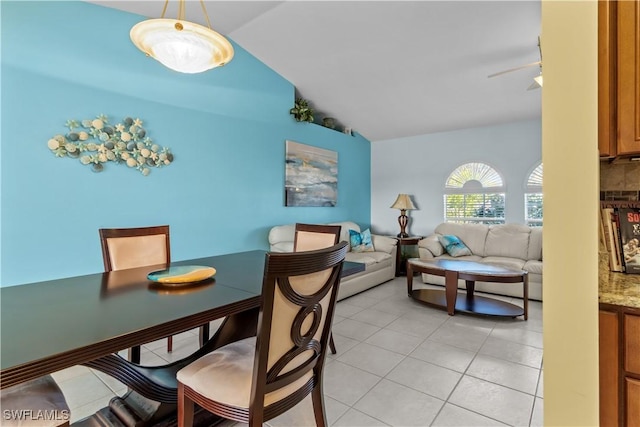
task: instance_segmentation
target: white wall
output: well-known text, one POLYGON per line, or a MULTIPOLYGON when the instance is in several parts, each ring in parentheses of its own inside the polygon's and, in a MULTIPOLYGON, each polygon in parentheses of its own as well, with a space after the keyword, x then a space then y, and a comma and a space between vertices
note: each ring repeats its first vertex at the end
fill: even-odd
POLYGON ((390 208, 399 193, 409 193, 418 209, 410 212, 409 233, 413 235, 428 235, 444 219, 443 192, 446 179, 457 166, 469 162, 484 162, 495 168, 503 177, 506 188, 506 222, 524 223, 524 189, 528 175, 541 160, 541 125, 539 119, 492 126, 475 128, 374 142, 371 149, 371 221, 372 229, 375 233, 396 235, 399 231, 398 218, 400 211, 390 208))

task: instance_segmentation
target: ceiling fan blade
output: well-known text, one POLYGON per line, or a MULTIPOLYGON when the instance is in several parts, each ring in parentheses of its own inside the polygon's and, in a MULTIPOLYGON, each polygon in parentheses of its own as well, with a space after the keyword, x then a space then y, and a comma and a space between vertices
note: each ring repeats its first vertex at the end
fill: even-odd
POLYGON ((538 62, 535 62, 524 65, 492 74, 487 77, 490 78, 494 77, 508 73, 522 69, 538 65, 541 65, 541 61, 536 61, 538 62))

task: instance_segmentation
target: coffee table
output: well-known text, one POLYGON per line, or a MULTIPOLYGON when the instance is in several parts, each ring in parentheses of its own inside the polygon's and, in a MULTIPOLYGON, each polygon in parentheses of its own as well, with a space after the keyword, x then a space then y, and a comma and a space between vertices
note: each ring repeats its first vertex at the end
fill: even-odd
POLYGON ((449 315, 454 315, 455 311, 495 316, 516 317, 523 315, 524 320, 528 320, 528 272, 521 270, 510 270, 505 268, 469 261, 450 260, 446 259, 428 260, 414 258, 407 260, 407 285, 408 295, 418 301, 430 305, 445 308, 449 315), (503 301, 474 294, 476 281, 507 283, 523 283, 523 308, 503 301), (431 289, 413 289, 413 272, 432 274, 445 277, 445 290, 431 289), (466 284, 466 297, 458 298, 458 279, 465 280, 466 284))

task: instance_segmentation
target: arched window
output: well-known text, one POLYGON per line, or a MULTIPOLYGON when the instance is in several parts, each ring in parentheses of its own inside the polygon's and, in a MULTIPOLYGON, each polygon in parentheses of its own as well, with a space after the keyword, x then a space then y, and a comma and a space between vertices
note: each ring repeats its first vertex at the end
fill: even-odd
POLYGON ((445 184, 444 199, 444 216, 445 222, 500 224, 505 223, 505 190, 502 177, 496 170, 484 163, 467 163, 456 168, 449 176, 445 184))
POLYGON ((542 163, 535 167, 528 177, 525 192, 525 223, 530 226, 542 226, 543 220, 543 195, 542 191, 543 179, 543 166, 542 163))

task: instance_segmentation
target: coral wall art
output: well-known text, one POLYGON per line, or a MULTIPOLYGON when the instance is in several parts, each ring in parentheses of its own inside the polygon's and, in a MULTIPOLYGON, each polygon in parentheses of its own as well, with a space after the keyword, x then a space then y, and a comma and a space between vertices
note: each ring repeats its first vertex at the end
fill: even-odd
POLYGON ((332 207, 336 206, 338 178, 338 152, 319 148, 291 141, 286 141, 285 196, 285 206, 311 206, 332 207))
POLYGON ((93 119, 77 120, 67 120, 65 126, 70 130, 65 134, 57 134, 47 141, 48 148, 58 157, 65 157, 78 158, 81 164, 90 166, 92 171, 101 172, 107 162, 113 162, 137 169, 142 175, 147 176, 152 168, 157 168, 171 164, 173 160, 173 155, 169 149, 154 143, 145 130, 142 119, 127 117, 120 122, 111 125, 107 116, 102 114, 93 119))

